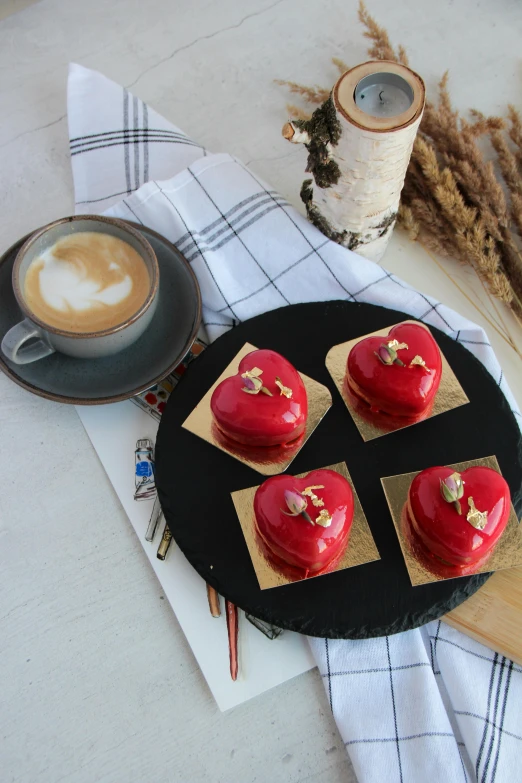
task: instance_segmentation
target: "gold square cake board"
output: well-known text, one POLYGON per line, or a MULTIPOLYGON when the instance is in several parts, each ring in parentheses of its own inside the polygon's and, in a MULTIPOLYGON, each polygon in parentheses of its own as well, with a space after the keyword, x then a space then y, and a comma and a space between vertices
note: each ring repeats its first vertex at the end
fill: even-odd
POLYGON ((308 399, 308 414, 304 436, 298 448, 289 452, 287 458, 270 461, 269 457, 261 461, 254 457, 250 458, 246 455, 240 455, 217 440, 213 432, 213 418, 210 405, 212 395, 216 387, 226 378, 236 374, 240 363, 244 356, 258 348, 247 342, 236 355, 183 423, 183 427, 212 445, 262 474, 267 476, 280 474, 286 470, 303 447, 320 422, 332 405, 332 397, 328 388, 302 373, 299 374, 305 386, 308 399))
MULTIPOLYGON (((256 532, 253 507, 254 497, 259 486, 255 486, 231 493, 232 498, 260 586, 262 590, 289 584, 300 580, 292 580, 280 572, 277 568, 267 557, 259 544, 256 532)), ((352 488, 354 499, 354 515, 347 548, 337 565, 330 573, 342 570, 381 559, 378 551, 355 488, 345 463, 341 462, 321 469, 333 470, 346 478, 352 488)), ((306 477, 311 471, 307 471, 296 476, 298 478, 306 477)), ((307 578, 316 578, 329 575, 325 573, 307 578)), ((322 468, 312 468, 316 470, 322 468)))
MULTIPOLYGON (((388 336, 389 331, 398 324, 393 324, 387 327, 335 346, 330 349, 325 360, 326 366, 358 430, 365 442, 415 424, 390 423, 388 427, 384 427, 363 417, 356 409, 345 388, 346 365, 349 353, 356 344, 367 337, 378 336, 388 336)), ((453 409, 470 402, 447 360, 441 350, 442 372, 439 388, 435 397, 430 415, 416 424, 453 409)), ((406 320, 400 324, 413 323, 428 329, 424 324, 413 320, 406 320)))
MULTIPOLYGON (((420 471, 388 477, 380 478, 383 487, 411 582, 414 587, 420 585, 444 580, 448 578, 459 578, 458 576, 442 577, 433 573, 420 563, 412 552, 402 530, 401 519, 402 512, 408 496, 408 491, 412 481, 420 471)), ((510 515, 505 529, 491 555, 483 566, 479 567, 474 573, 486 573, 503 569, 508 569, 522 564, 522 532, 513 505, 511 505, 510 515)), ((459 472, 471 467, 482 466, 491 468, 501 474, 499 465, 495 455, 485 458, 452 464, 448 466, 459 472)))

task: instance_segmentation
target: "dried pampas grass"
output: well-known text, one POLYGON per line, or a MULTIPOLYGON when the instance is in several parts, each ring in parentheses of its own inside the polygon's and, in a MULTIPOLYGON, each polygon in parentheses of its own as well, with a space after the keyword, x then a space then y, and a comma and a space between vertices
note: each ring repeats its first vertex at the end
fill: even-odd
MULTIPOLYGON (((522 256, 520 250, 522 242, 522 122, 519 112, 512 106, 508 106, 508 118, 487 117, 477 111, 470 111, 470 120, 463 118, 452 106, 448 90, 448 73, 439 81, 438 102, 427 101, 419 132, 416 139, 401 198, 398 224, 408 232, 411 239, 440 255, 450 257, 473 267, 487 291, 510 308, 522 324, 522 256), (489 141, 495 161, 486 161, 481 145, 489 141)), ((403 47, 393 48, 386 30, 375 22, 362 0, 359 6, 359 19, 366 28, 364 34, 371 42, 368 52, 370 58, 392 60, 408 65, 408 57, 403 47)), ((294 82, 278 81, 311 104, 321 103, 329 95, 329 91, 318 87, 309 88, 294 82)), ((305 118, 311 115, 295 106, 287 106, 290 116, 305 118)), ((349 66, 338 58, 333 58, 334 64, 342 74, 349 66)), ((504 332, 504 336, 516 350, 513 340, 504 332)))

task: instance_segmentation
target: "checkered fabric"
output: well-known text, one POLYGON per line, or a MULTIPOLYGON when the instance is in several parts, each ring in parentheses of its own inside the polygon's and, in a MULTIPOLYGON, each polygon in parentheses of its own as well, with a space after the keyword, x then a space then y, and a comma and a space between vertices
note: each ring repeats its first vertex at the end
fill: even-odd
MULTIPOLYGON (((438 327, 477 356, 498 383, 519 422, 521 416, 484 331, 431 297, 415 290, 387 270, 331 242, 243 164, 226 154, 212 155, 119 86, 94 72, 73 64, 69 80, 69 123, 77 213, 99 212, 136 221, 161 232, 185 254, 197 276, 202 290, 204 323, 211 341, 245 318, 291 303, 338 299, 371 303, 403 310, 425 323, 438 327)), ((361 783, 388 781, 513 781, 522 779, 516 752, 522 752, 522 669, 438 621, 420 629, 390 637, 361 641, 310 640, 337 724, 361 783)))
POLYGON ((435 621, 417 630, 376 639, 346 642, 310 639, 333 713, 359 779, 362 783, 434 781, 479 781, 483 783, 521 780, 522 704, 522 668, 439 621, 435 621))

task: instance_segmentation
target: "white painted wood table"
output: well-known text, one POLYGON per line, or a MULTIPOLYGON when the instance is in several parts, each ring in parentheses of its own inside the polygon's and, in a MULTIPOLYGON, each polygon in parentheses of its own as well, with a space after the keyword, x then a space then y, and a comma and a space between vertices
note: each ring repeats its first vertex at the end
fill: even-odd
MULTIPOLYGON (((3 460, 0 499, 1 732, 0 765, 2 783, 163 783, 208 781, 350 783, 355 778, 328 706, 318 671, 310 672, 226 714, 220 713, 73 408, 31 396, 0 375, 0 431, 3 460)), ((99 70, 123 84, 210 149, 238 155, 296 205, 306 153, 287 144, 280 136, 286 95, 272 81, 278 77, 328 85, 336 79, 331 55, 355 64, 367 58, 354 0, 305 3, 294 0, 191 0, 112 0, 42 0, 27 8, 28 0, 0 0, 0 12, 23 8, 0 22, 0 239, 2 251, 28 230, 73 211, 66 122, 66 65, 72 60, 99 70)), ((518 0, 403 0, 397 4, 369 0, 370 9, 395 39, 407 45, 412 65, 425 77, 430 92, 444 69, 450 67, 454 104, 499 113, 521 97, 520 42, 521 12, 518 0)), ((479 322, 481 318, 420 248, 396 232, 382 263, 414 285, 479 322)), ((489 334, 518 402, 522 403, 519 359, 494 333, 489 334)), ((474 286, 471 273, 448 262, 445 267, 466 286, 474 286)))

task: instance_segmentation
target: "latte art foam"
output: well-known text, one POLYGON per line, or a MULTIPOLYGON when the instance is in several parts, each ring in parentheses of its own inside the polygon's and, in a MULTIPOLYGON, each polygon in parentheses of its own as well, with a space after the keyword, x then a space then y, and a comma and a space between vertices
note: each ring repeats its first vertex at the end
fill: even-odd
POLYGON ((39 319, 52 326, 68 331, 84 333, 105 330, 124 322, 138 311, 146 299, 150 289, 150 278, 146 264, 136 250, 123 240, 100 232, 81 232, 63 238, 33 261, 27 270, 24 287, 24 297, 29 307, 39 319))

